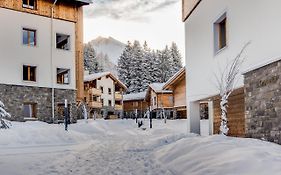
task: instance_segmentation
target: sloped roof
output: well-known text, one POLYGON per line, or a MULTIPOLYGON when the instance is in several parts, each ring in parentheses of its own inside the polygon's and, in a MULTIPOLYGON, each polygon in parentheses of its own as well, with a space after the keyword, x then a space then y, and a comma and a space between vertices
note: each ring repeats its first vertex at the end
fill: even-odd
POLYGON ((165 84, 166 83, 153 83, 148 86, 154 91, 156 92, 154 93, 172 93, 172 91, 168 90, 163 90, 163 88, 165 84))
POLYGON ((135 93, 127 94, 123 96, 123 101, 127 101, 140 100, 144 100, 146 95, 146 91, 138 93, 135 93))
POLYGON ((84 78, 84 82, 87 82, 95 80, 101 78, 105 76, 109 76, 115 81, 122 87, 126 90, 127 90, 127 89, 126 85, 122 83, 119 79, 110 72, 99 72, 101 73, 96 73, 88 75, 85 75, 84 78))
POLYGON ((167 89, 166 90, 170 87, 169 86, 177 82, 178 79, 185 75, 185 67, 182 68, 176 73, 164 84, 163 89, 167 89))

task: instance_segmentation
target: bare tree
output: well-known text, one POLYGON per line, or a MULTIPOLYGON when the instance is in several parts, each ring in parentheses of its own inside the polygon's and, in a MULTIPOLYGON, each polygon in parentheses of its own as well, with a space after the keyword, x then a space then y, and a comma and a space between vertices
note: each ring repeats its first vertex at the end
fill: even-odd
POLYGON ((9 122, 5 119, 8 118, 10 117, 10 114, 6 112, 7 111, 3 108, 5 107, 3 103, 0 101, 0 129, 8 129, 9 127, 9 122))
POLYGON ((224 135, 228 135, 228 133, 229 129, 227 125, 228 121, 227 117, 228 99, 231 94, 234 90, 235 85, 237 81, 237 77, 239 74, 241 66, 245 59, 242 55, 245 50, 250 43, 249 41, 248 43, 244 45, 244 46, 238 54, 232 61, 227 64, 224 70, 225 71, 221 71, 219 76, 216 75, 217 85, 217 87, 220 93, 221 100, 220 104, 221 112, 221 118, 220 133, 224 135))

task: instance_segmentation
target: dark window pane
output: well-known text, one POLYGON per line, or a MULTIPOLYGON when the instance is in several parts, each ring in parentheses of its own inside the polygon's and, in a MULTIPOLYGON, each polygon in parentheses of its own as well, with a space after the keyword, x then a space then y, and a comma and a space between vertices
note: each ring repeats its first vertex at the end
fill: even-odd
POLYGON ((27 30, 23 30, 23 43, 24 45, 28 45, 28 31, 27 30))
POLYGON ((23 66, 23 80, 28 81, 28 66, 23 66))
POLYGON ((70 50, 70 42, 69 40, 70 36, 68 35, 60 34, 56 34, 56 48, 66 50, 70 50))
POLYGON ((31 46, 35 46, 36 45, 35 42, 35 31, 30 31, 30 42, 29 42, 31 46))
POLYGON ((24 8, 26 4, 27 6, 28 4, 28 0, 22 0, 23 4, 24 8))

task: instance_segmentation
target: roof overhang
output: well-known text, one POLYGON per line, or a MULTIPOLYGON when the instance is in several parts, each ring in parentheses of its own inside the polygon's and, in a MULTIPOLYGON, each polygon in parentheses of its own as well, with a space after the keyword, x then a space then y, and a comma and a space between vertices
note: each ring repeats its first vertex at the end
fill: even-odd
POLYGON ((82 6, 84 5, 88 5, 92 3, 92 0, 58 0, 58 2, 62 1, 60 2, 65 2, 75 4, 82 6))
POLYGON ((163 87, 164 90, 172 90, 175 85, 184 78, 185 78, 186 70, 185 72, 185 67, 184 67, 181 69, 173 76, 167 81, 163 87))
POLYGON ((182 21, 185 22, 197 7, 202 0, 182 0, 182 21))

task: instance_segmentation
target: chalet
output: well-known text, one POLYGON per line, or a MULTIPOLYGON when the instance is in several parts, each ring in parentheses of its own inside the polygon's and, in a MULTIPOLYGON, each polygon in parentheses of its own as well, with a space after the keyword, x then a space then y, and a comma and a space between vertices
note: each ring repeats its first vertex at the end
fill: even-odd
POLYGON ((74 114, 76 110, 76 101, 82 100, 83 90, 83 6, 91 3, 91 0, 60 0, 56 1, 46 0, 0 0, 0 20, 1 26, 0 39, 0 56, 1 66, 0 73, 1 77, 0 82, 0 98, 5 104, 13 120, 21 121, 30 120, 39 120, 51 123, 55 123, 62 118, 63 105, 66 98, 67 99, 70 111, 71 119, 75 118, 74 114))
POLYGON ((155 118, 159 118, 163 117, 164 112, 167 118, 172 118, 173 116, 173 92, 170 90, 163 90, 163 85, 164 87, 165 83, 153 83, 149 85, 148 88, 146 95, 146 102, 147 100, 149 105, 151 112, 152 110, 152 117, 155 118))
POLYGON ((135 93, 127 94, 123 96, 124 116, 124 117, 129 118, 135 118, 137 114, 139 116, 137 117, 144 116, 145 112, 149 109, 148 104, 149 103, 145 100, 146 94, 146 92, 141 92, 139 93, 135 93))
POLYGON ((174 118, 181 119, 185 119, 187 118, 186 109, 186 84, 185 67, 181 69, 176 73, 176 74, 167 81, 163 87, 164 90, 171 90, 173 93, 173 102, 174 106, 173 107, 175 112, 174 116, 175 114, 174 118))
POLYGON ((207 131, 207 134, 219 134, 220 114, 218 91, 215 85, 216 81, 217 83, 215 74, 219 75, 221 70, 228 65, 230 60, 236 57, 246 43, 251 42, 242 55, 247 57, 242 65, 238 80, 234 87, 235 91, 232 94, 229 99, 228 117, 229 135, 233 136, 261 138, 281 144, 281 135, 280 131, 281 117, 281 105, 279 101, 280 97, 281 53, 280 46, 281 36, 280 32, 281 28, 281 23, 276 20, 281 18, 280 7, 281 1, 277 0, 272 0, 268 1, 260 0, 182 0, 183 20, 185 24, 186 61, 187 87, 186 87, 187 99, 188 125, 191 132, 198 133, 203 130, 207 131), (201 125, 201 120, 208 120, 209 125, 201 125))
POLYGON ((102 73, 97 73, 84 76, 84 100, 90 110, 90 116, 99 117, 106 119, 110 119, 119 118, 123 117, 123 92, 127 90, 126 86, 111 73, 109 72, 100 72, 102 73))

